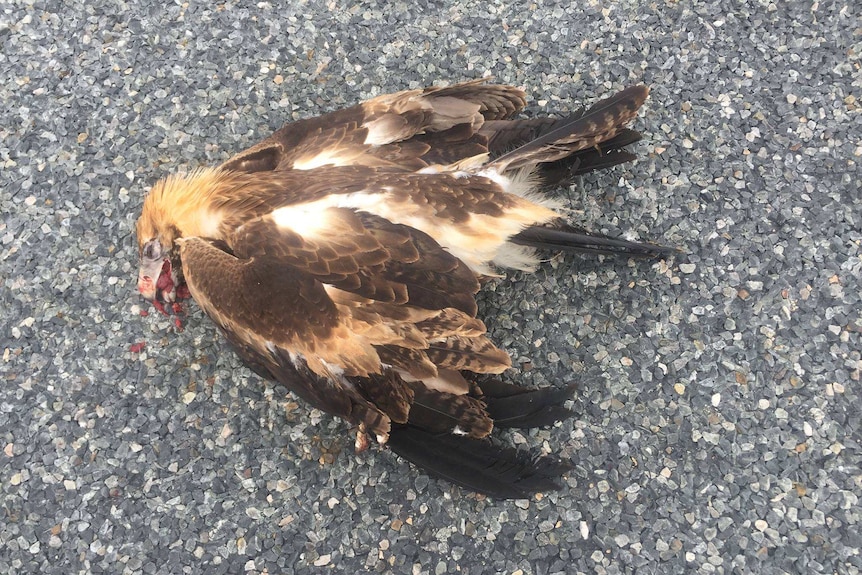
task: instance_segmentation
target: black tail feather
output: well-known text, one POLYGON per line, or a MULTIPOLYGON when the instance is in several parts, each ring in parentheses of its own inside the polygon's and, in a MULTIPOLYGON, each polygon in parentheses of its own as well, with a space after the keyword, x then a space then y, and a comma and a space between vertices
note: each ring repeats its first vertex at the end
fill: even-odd
POLYGON ((526 389, 494 379, 489 379, 480 384, 486 406, 486 410, 493 420, 495 428, 531 428, 548 426, 566 419, 572 415, 571 411, 563 407, 563 404, 574 396, 578 385, 572 384, 564 388, 547 387, 538 389, 526 389))
POLYGON ((572 468, 571 464, 552 457, 536 456, 511 448, 497 446, 488 440, 477 440, 450 434, 434 434, 409 425, 393 427, 388 444, 394 452, 431 474, 471 490, 499 499, 527 498, 538 492, 557 490, 561 488, 560 477, 572 468))
POLYGON ((554 228, 538 226, 533 226, 512 237, 510 241, 516 244, 532 247, 557 251, 611 255, 623 255, 633 257, 658 257, 680 252, 676 249, 655 244, 632 242, 589 232, 575 228, 554 228))

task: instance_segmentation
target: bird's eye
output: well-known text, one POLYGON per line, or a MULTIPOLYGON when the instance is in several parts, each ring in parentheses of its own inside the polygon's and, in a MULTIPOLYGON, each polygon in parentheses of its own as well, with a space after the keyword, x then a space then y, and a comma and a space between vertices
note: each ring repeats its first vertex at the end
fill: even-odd
POLYGON ((161 247, 160 242, 156 239, 148 241, 143 247, 142 252, 142 257, 149 259, 157 259, 161 257, 161 247))

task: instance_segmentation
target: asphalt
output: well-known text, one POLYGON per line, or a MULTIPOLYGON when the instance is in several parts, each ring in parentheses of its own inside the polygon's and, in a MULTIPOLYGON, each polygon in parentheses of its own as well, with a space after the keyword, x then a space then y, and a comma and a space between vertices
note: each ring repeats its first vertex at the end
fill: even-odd
POLYGON ((0 356, 0 573, 492 573, 530 575, 590 573, 860 573, 860 393, 862 313, 861 82, 859 7, 849 2, 495 2, 304 2, 146 3, 10 0, 0 3, 0 356), (329 111, 381 93, 490 75, 528 90, 531 114, 568 111, 635 82, 650 85, 651 97, 635 127, 645 133, 636 161, 558 191, 572 203, 571 222, 605 233, 679 247, 684 254, 658 262, 576 257, 551 259, 534 275, 514 274, 484 286, 479 306, 496 342, 511 352, 516 366, 505 378, 528 385, 580 383, 573 419, 550 429, 510 434, 504 439, 574 461, 563 490, 524 501, 493 501, 427 477, 385 450, 355 455, 347 426, 308 408, 241 366, 208 319, 191 303, 182 332, 137 296, 134 224, 147 188, 163 175, 221 161, 292 119, 329 111))

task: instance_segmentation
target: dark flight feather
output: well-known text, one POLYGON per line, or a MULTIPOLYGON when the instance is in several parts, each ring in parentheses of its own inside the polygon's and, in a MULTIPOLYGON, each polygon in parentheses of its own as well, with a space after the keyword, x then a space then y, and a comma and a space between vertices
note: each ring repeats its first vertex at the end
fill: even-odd
POLYGON ((553 251, 607 255, 622 255, 634 257, 654 257, 674 253, 676 249, 649 243, 632 242, 570 227, 563 227, 557 228, 537 226, 533 226, 512 237, 511 241, 516 244, 553 251))
POLYGON ((648 89, 644 86, 633 86, 597 103, 585 112, 575 114, 561 121, 548 131, 515 149, 494 159, 490 164, 500 169, 511 170, 562 159, 576 152, 590 148, 616 136, 636 115, 638 109, 647 97, 648 89))
POLYGON ((636 155, 624 149, 642 138, 641 134, 633 130, 623 129, 614 138, 602 142, 590 148, 584 149, 560 160, 539 164, 537 173, 540 179, 540 189, 547 191, 567 184, 575 178, 594 171, 608 169, 620 164, 626 163, 636 159, 636 155))
POLYGON ((494 421, 495 427, 508 428, 524 428, 545 427, 568 418, 572 415, 571 411, 563 407, 564 403, 573 398, 578 386, 574 383, 562 388, 547 387, 536 389, 528 389, 503 382, 499 379, 487 378, 480 385, 482 399, 485 403, 487 412, 494 421))
POLYGON ((435 434, 412 425, 393 427, 388 445, 394 452, 431 474, 471 490, 502 499, 528 498, 535 493, 560 489, 560 477, 573 467, 570 463, 548 456, 538 456, 511 448, 498 446, 487 440, 478 440, 450 434, 435 434))
MULTIPOLYGON (((538 456, 516 449, 499 446, 484 438, 493 427, 533 427, 550 425, 571 415, 560 405, 571 398, 574 388, 526 390, 495 379, 481 383, 483 396, 455 395, 433 391, 415 384, 387 393, 381 390, 396 388, 400 378, 391 371, 383 376, 387 381, 379 388, 380 375, 372 379, 350 378, 363 394, 372 393, 379 405, 404 405, 404 399, 413 395, 407 421, 399 423, 394 417, 387 445, 394 452, 431 474, 472 490, 500 499, 526 498, 537 492, 559 489, 561 476, 572 468, 571 464, 554 457, 538 456), (456 426, 463 435, 452 434, 456 426)), ((357 414, 366 419, 367 411, 356 398, 351 400, 349 394, 326 391, 328 385, 301 364, 297 365, 283 353, 264 355, 237 341, 226 332, 239 354, 259 375, 282 383, 312 406, 351 421, 357 421, 357 414)))

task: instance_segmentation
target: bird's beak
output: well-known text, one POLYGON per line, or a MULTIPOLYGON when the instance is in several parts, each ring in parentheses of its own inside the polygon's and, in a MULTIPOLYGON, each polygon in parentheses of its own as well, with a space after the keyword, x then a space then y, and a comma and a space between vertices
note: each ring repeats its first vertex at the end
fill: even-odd
POLYGON ((169 260, 160 258, 153 260, 142 258, 140 262, 138 281, 138 289, 142 296, 148 300, 152 301, 156 299, 157 291, 157 284, 162 273, 165 264, 169 260))

